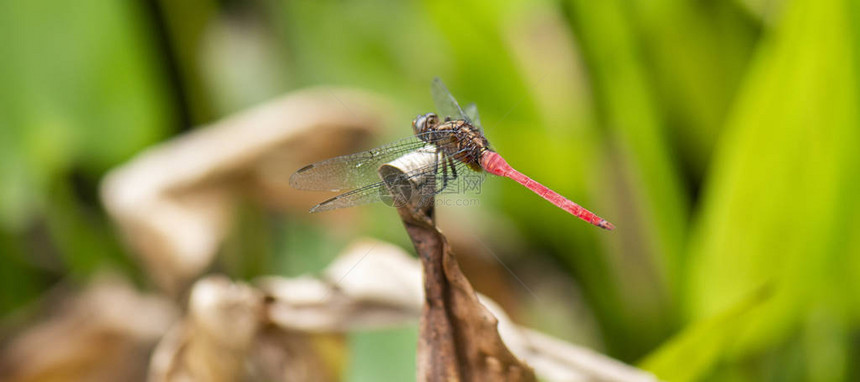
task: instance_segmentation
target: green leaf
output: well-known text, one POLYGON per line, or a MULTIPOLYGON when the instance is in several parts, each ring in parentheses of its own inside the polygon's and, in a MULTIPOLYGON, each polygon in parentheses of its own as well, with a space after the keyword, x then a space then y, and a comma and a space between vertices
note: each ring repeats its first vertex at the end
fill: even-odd
POLYGON ((767 32, 717 148, 690 252, 689 289, 686 303, 689 317, 695 320, 710 316, 731 306, 765 280, 773 280, 775 298, 749 318, 753 328, 744 334, 735 358, 779 345, 807 322, 811 306, 822 304, 830 311, 844 311, 848 300, 844 286, 852 284, 857 274, 846 265, 856 264, 857 250, 851 239, 860 228, 857 217, 860 152, 856 148, 860 138, 858 85, 857 35, 854 29, 856 7, 849 1, 796 0, 788 3, 776 27, 767 32))
POLYGON ((753 293, 743 299, 736 305, 714 316, 689 325, 680 333, 676 335, 642 361, 639 366, 644 369, 652 372, 662 380, 677 382, 699 380, 722 359, 727 352, 735 343, 738 333, 746 329, 747 316, 769 299, 771 291, 767 286, 763 286, 753 293))

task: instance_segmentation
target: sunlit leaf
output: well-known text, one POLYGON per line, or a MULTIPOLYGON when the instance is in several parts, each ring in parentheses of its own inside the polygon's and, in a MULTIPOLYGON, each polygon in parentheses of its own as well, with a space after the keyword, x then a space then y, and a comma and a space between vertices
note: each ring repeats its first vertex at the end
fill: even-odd
POLYGON ((736 305, 714 316, 691 324, 647 357, 639 366, 644 369, 652 372, 662 380, 679 382, 700 380, 724 355, 735 343, 738 333, 746 329, 747 317, 756 309, 760 307, 770 297, 770 291, 767 286, 762 286, 751 294, 745 297, 736 305))
POLYGON ((847 238, 857 232, 858 151, 856 145, 860 138, 858 114, 856 36, 850 15, 857 9, 847 1, 823 1, 800 0, 789 3, 775 29, 768 32, 727 125, 727 131, 718 144, 692 248, 687 304, 690 317, 696 319, 707 317, 734 304, 763 280, 773 280, 776 294, 767 307, 750 317, 753 327, 744 337, 738 356, 778 344, 804 323, 811 305, 824 304, 830 309, 841 310, 844 303, 836 298, 853 276, 842 268, 857 255, 847 238))

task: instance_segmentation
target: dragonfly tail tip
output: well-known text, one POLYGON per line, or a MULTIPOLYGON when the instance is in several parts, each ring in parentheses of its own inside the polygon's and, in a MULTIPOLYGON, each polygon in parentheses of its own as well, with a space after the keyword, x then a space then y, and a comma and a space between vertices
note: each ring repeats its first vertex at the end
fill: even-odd
POLYGON ((602 228, 607 230, 611 231, 615 229, 615 226, 611 223, 605 220, 601 220, 597 225, 602 228))

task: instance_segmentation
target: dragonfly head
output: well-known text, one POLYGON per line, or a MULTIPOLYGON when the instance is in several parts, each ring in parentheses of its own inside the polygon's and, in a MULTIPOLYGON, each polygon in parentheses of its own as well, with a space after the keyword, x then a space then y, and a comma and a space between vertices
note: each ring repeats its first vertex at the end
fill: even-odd
POLYGON ((412 123, 413 130, 415 134, 418 134, 430 131, 434 127, 439 124, 439 119, 436 114, 432 113, 428 113, 426 114, 417 116, 412 123))

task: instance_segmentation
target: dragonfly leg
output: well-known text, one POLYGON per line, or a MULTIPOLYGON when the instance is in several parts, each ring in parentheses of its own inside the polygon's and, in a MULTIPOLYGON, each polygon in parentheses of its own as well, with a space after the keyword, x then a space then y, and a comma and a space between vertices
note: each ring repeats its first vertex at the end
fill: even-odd
POLYGON ((442 164, 442 171, 443 175, 442 177, 443 181, 443 185, 441 189, 439 190, 444 190, 447 186, 448 178, 447 174, 448 162, 446 162, 446 157, 445 159, 444 153, 440 152, 438 161, 443 163, 442 164))
POLYGON ((456 179, 458 177, 455 164, 452 157, 448 157, 448 166, 450 166, 452 174, 452 179, 456 179))

